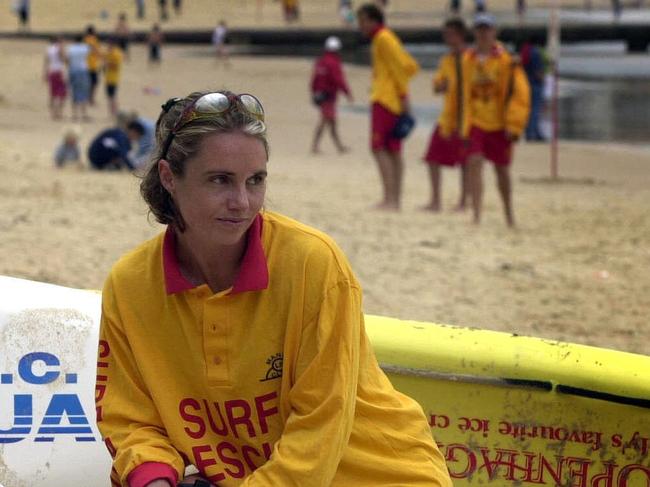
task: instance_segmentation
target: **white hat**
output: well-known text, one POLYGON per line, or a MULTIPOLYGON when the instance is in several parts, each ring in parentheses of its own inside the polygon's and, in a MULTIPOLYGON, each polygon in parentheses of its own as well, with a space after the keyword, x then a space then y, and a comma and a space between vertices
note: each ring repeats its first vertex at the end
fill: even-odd
POLYGON ((479 27, 483 26, 488 27, 495 27, 496 23, 496 18, 492 15, 488 13, 480 13, 475 16, 474 21, 474 27, 479 27))
POLYGON ((341 42, 339 38, 335 36, 331 36, 326 39, 325 44, 325 49, 328 51, 335 52, 340 50, 342 46, 341 42))

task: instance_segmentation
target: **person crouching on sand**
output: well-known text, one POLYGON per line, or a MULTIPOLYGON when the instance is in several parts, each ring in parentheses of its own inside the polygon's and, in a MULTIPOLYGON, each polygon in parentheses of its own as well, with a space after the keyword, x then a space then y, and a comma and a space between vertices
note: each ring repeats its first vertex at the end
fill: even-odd
POLYGON ((81 153, 79 146, 80 128, 76 126, 65 129, 62 142, 57 148, 54 155, 54 160, 56 168, 62 168, 69 164, 82 168, 81 153))
POLYGON ((443 30, 443 38, 450 52, 441 58, 433 82, 433 88, 435 93, 444 95, 444 102, 441 114, 433 134, 427 151, 423 160, 428 163, 432 189, 431 196, 431 201, 424 209, 436 212, 441 210, 441 166, 451 167, 460 166, 461 173, 460 196, 457 210, 465 209, 468 186, 468 171, 466 165, 465 144, 462 139, 463 109, 463 68, 465 56, 465 45, 467 34, 466 26, 462 19, 451 19, 445 22, 443 30))
POLYGON ((269 147, 265 113, 260 101, 251 94, 220 91, 195 93, 166 102, 157 122, 156 147, 139 189, 155 218, 167 229, 122 257, 113 267, 103 289, 99 347, 101 374, 97 376, 97 425, 113 460, 111 484, 133 487, 175 487, 179 481, 192 485, 340 487, 452 487, 449 474, 420 404, 395 390, 378 364, 364 328, 361 288, 343 252, 328 235, 265 208, 269 147), (247 417, 246 426, 231 415, 233 405, 247 417), (199 474, 185 478, 185 466, 192 463, 199 474), (218 425, 217 413, 231 419, 218 425))
POLYGON ((469 143, 468 156, 470 189, 472 201, 474 223, 480 223, 481 217, 483 189, 482 175, 484 159, 492 162, 496 172, 498 189, 502 199, 506 221, 511 228, 515 225, 512 203, 510 170, 513 146, 523 132, 527 123, 530 109, 530 90, 526 76, 520 65, 497 40, 497 35, 494 16, 483 13, 476 16, 474 30, 476 46, 468 51, 465 87, 465 98, 468 121, 464 127, 464 135, 469 143))
POLYGON ((343 71, 339 54, 341 47, 341 42, 338 37, 332 36, 325 41, 325 53, 315 62, 311 83, 312 102, 320 108, 320 119, 316 128, 312 145, 312 153, 316 154, 320 152, 319 147, 323 129, 328 128, 339 153, 344 153, 348 150, 340 140, 337 129, 337 117, 336 112, 338 91, 344 92, 351 104, 354 98, 351 93, 343 71))

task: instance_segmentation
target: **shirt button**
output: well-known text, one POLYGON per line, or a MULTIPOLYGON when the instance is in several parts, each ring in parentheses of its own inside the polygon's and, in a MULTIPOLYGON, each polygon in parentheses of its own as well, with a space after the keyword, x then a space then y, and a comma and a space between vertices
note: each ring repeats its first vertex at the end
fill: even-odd
POLYGON ((217 326, 216 324, 212 324, 211 327, 212 332, 217 332, 217 326))
POLYGON ((214 364, 216 365, 220 365, 222 362, 221 358, 218 356, 214 356, 213 361, 214 364))

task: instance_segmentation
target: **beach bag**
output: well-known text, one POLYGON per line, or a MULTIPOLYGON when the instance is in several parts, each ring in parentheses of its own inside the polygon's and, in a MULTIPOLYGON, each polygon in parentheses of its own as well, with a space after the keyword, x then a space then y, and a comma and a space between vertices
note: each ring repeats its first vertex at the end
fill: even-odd
POLYGON ((330 99, 330 95, 328 92, 324 91, 315 91, 312 95, 312 101, 315 105, 319 106, 321 105, 330 99))
POLYGON ((392 132, 392 136, 397 139, 404 139, 410 135, 416 124, 415 118, 409 113, 402 113, 399 117, 394 127, 392 132))

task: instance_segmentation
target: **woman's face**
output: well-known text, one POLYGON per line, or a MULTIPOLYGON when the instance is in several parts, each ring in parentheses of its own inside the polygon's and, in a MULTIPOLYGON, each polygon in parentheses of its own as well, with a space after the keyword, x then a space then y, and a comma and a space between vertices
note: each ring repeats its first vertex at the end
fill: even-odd
POLYGON ((236 131, 237 132, 212 134, 203 139, 196 155, 185 162, 185 174, 180 177, 173 174, 166 160, 159 161, 159 171, 162 183, 172 196, 186 224, 185 236, 191 239, 195 239, 205 245, 234 245, 240 242, 263 205, 265 196, 267 155, 263 142, 252 136, 236 131))

